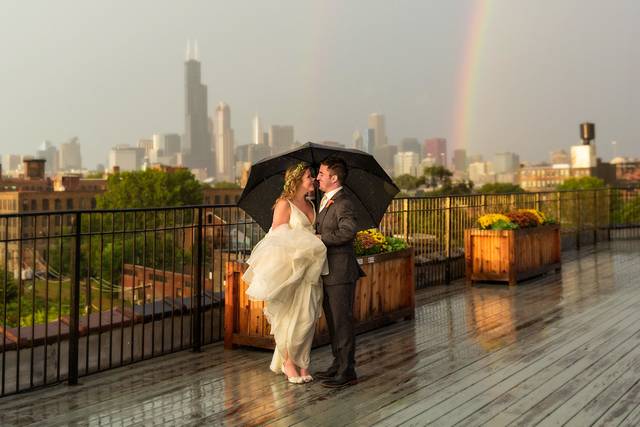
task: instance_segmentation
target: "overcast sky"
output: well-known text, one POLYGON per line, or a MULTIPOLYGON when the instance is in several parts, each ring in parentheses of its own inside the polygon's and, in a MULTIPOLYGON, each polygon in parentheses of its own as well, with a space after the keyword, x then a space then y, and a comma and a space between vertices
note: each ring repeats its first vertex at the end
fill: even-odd
POLYGON ((617 140, 619 155, 640 156, 640 103, 638 77, 640 73, 640 0, 493 0, 485 3, 484 30, 470 40, 472 18, 481 6, 474 0, 335 0, 239 1, 111 0, 106 1, 54 0, 0 0, 0 153, 33 154, 45 138, 57 144, 77 135, 81 143, 86 167, 106 162, 108 149, 115 144, 132 143, 155 132, 184 132, 183 64, 187 39, 198 40, 204 83, 208 86, 210 115, 220 100, 229 103, 237 144, 249 143, 252 116, 257 112, 266 124, 293 124, 298 141, 336 140, 350 145, 353 130, 366 128, 369 112, 385 113, 389 142, 396 143, 403 137, 447 137, 451 146, 465 146, 470 153, 520 152, 522 160, 544 160, 551 149, 567 148, 578 141, 578 123, 587 120, 596 122, 598 153, 607 160, 612 156, 611 140, 617 140), (459 117, 458 100, 465 61, 471 40, 478 46, 472 84, 466 98, 468 117, 459 117), (467 141, 453 141, 455 124, 464 119, 467 141))

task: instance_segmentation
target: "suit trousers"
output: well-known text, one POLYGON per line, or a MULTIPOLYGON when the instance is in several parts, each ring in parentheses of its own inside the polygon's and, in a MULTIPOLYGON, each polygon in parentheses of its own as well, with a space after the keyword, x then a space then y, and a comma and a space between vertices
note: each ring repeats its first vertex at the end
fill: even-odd
POLYGON ((337 371, 337 375, 355 377, 355 335, 353 310, 356 282, 349 283, 323 286, 323 308, 331 339, 332 354, 334 359, 332 365, 337 371))

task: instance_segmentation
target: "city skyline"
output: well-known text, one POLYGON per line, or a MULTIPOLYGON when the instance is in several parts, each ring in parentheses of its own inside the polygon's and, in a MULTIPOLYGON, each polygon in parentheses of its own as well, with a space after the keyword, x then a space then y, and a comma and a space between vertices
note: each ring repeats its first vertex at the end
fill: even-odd
POLYGON ((82 164, 89 168, 106 161, 110 147, 134 143, 156 133, 184 133, 183 62, 185 41, 198 39, 203 82, 209 89, 207 107, 210 112, 222 100, 234 109, 235 146, 251 143, 252 119, 257 113, 264 123, 286 123, 295 127, 296 141, 337 141, 350 146, 355 128, 366 136, 368 115, 373 112, 384 114, 388 143, 396 145, 405 137, 448 139, 450 151, 464 147, 469 154, 517 151, 523 160, 547 160, 550 151, 578 143, 577 123, 593 120, 599 128, 596 142, 600 156, 639 156, 634 117, 640 110, 640 102, 634 80, 640 61, 633 48, 640 6, 627 0, 604 6, 599 1, 566 1, 559 4, 547 1, 521 6, 505 2, 462 1, 452 5, 429 2, 323 4, 318 2, 303 5, 283 0, 279 9, 262 4, 251 8, 223 3, 193 2, 190 8, 142 1, 134 6, 117 1, 108 6, 66 1, 67 7, 41 4, 36 14, 33 6, 14 3, 0 19, 6 66, 2 69, 0 111, 5 119, 0 126, 0 154, 35 153, 45 140, 65 141, 76 135, 82 147, 82 164), (249 27, 268 22, 274 24, 257 39, 249 27), (142 28, 138 24, 143 17, 159 24, 142 28), (57 23, 55 32, 43 31, 51 21, 57 23), (244 32, 234 31, 240 21, 244 32))

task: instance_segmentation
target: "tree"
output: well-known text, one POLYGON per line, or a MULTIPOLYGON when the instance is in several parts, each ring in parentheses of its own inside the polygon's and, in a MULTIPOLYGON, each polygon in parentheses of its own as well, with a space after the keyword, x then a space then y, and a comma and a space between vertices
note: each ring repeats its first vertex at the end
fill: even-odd
POLYGON ((203 199, 202 187, 189 170, 182 169, 172 172, 166 172, 155 170, 151 170, 131 172, 125 172, 109 176, 107 183, 107 189, 103 195, 97 197, 97 207, 103 209, 116 209, 177 206, 201 204, 203 199))
POLYGON ((599 178, 590 176, 586 176, 578 178, 570 178, 565 181, 561 184, 557 186, 557 190, 588 190, 604 188, 605 184, 603 180, 599 178))
POLYGON ((440 165, 435 166, 431 166, 425 167, 423 173, 425 176, 427 185, 431 187, 435 187, 439 185, 444 186, 450 184, 453 173, 445 167, 440 165))
POLYGON ((498 194, 519 193, 523 193, 526 191, 518 185, 509 183, 487 183, 478 189, 478 193, 487 194, 498 194))
POLYGON ((5 299, 8 303, 13 301, 17 297, 18 293, 17 286, 11 274, 6 274, 6 283, 5 280, 5 270, 0 268, 0 305, 5 299))
POLYGON ((240 185, 236 184, 236 183, 224 181, 222 181, 214 183, 213 188, 220 189, 236 189, 240 188, 240 185))
POLYGON ((450 181, 446 183, 440 188, 429 193, 429 195, 439 195, 443 196, 466 195, 472 193, 474 184, 471 180, 463 181, 452 183, 450 181))
POLYGON ((419 179, 416 177, 409 174, 404 174, 398 176, 394 178, 394 181, 399 188, 406 190, 411 190, 417 188, 419 184, 419 179))

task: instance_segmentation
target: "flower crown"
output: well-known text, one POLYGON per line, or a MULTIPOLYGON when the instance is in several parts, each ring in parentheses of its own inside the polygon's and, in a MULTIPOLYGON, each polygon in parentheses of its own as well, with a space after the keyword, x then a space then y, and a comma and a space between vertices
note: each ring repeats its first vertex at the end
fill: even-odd
POLYGON ((293 190, 292 186, 293 186, 296 180, 300 175, 308 166, 304 163, 300 163, 296 165, 295 169, 285 177, 284 190, 286 192, 293 190))

